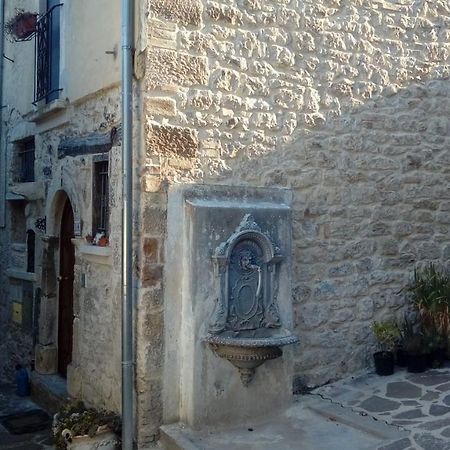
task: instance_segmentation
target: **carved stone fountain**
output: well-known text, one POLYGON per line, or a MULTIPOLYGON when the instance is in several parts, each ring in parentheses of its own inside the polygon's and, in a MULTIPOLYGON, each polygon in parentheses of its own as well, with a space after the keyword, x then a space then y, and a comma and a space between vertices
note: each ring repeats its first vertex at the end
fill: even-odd
POLYGON ((242 383, 245 387, 253 380, 255 369, 266 361, 280 357, 282 353, 281 346, 298 343, 298 338, 282 327, 277 298, 278 288, 278 268, 284 258, 278 247, 272 240, 268 233, 263 233, 251 214, 246 214, 238 227, 228 240, 218 246, 213 257, 218 289, 216 304, 211 320, 205 342, 209 343, 215 354, 226 359, 239 370, 242 383))
POLYGON ((285 189, 257 188, 244 186, 180 185, 169 188, 167 219, 168 226, 165 250, 164 328, 165 337, 164 380, 164 424, 179 422, 195 430, 210 429, 246 424, 250 427, 256 419, 285 409, 291 404, 294 366, 293 344, 299 340, 289 331, 294 329, 291 286, 292 260, 292 192, 285 189))

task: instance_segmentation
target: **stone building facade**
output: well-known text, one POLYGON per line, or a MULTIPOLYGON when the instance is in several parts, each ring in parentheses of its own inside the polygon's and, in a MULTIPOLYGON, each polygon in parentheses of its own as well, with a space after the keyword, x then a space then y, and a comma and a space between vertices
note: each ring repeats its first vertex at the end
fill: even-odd
POLYGON ((142 424, 151 421, 163 375, 147 368, 160 368, 159 329, 171 326, 162 322, 164 284, 170 283, 170 269, 156 250, 164 246, 164 220, 167 185, 185 183, 280 187, 293 189, 294 241, 293 304, 300 344, 295 353, 294 389, 322 384, 368 367, 372 351, 371 321, 396 314, 401 316, 404 309, 404 297, 400 290, 410 278, 414 267, 434 260, 448 267, 450 251, 449 220, 450 197, 449 184, 449 40, 450 8, 446 1, 381 0, 344 2, 339 0, 205 1, 150 0, 144 98, 146 153, 142 183, 145 264, 142 268, 139 307, 149 312, 138 320, 138 335, 156 339, 157 345, 138 346, 137 362, 139 406, 150 412, 148 421, 142 416, 142 424), (153 396, 144 386, 157 386, 153 396))
MULTIPOLYGON (((288 188, 293 192, 293 297, 296 331, 302 341, 294 353, 294 389, 319 385, 369 367, 372 350, 371 321, 404 311, 404 298, 400 291, 416 266, 433 261, 448 265, 450 253, 450 190, 448 166, 450 159, 450 7, 445 0, 222 0, 152 0, 137 2, 135 73, 135 180, 136 404, 140 447, 155 440, 162 422, 165 356, 163 331, 172 325, 165 322, 165 289, 171 281, 171 268, 166 266, 168 193, 173 185, 190 184, 288 188)), ((30 100, 33 96, 29 61, 33 51, 31 43, 7 43, 6 54, 14 59, 14 68, 5 64, 5 86, 17 86, 3 100, 7 108, 2 111, 2 144, 8 156, 5 227, 0 234, 2 245, 1 319, 10 334, 0 345, 16 362, 36 356, 36 369, 43 373, 57 372, 57 305, 61 219, 66 199, 70 199, 74 216, 75 234, 73 350, 67 374, 69 392, 94 405, 120 409, 120 125, 118 81, 119 12, 107 2, 84 2, 61 7, 73 20, 66 19, 65 56, 61 77, 66 83, 56 107, 32 108, 30 100), (25 269, 26 230, 36 232, 36 267, 31 281, 41 297, 38 331, 35 337, 11 320, 17 302, 16 280, 30 281, 25 269), (93 233, 94 166, 105 153, 109 164, 109 247, 91 246, 84 236, 93 233), (21 143, 34 135, 36 152, 36 181, 31 194, 12 180, 15 143, 21 143), (77 41, 70 31, 86 28, 86 14, 103 19, 103 28, 112 31, 98 36, 102 23, 90 28, 84 42, 77 41), (45 217, 47 225, 43 232, 36 224, 45 217)), ((23 5, 35 10, 31 1, 23 5)))
POLYGON ((121 194, 120 171, 120 54, 120 6, 101 1, 94 4, 88 1, 63 4, 56 2, 21 1, 6 2, 5 21, 11 21, 22 10, 40 15, 37 30, 28 40, 6 33, 2 118, 2 199, 0 211, 3 227, 0 231, 2 267, 1 274, 1 350, 0 379, 12 380, 16 363, 34 367, 42 375, 59 374, 67 378, 68 393, 89 403, 116 410, 120 408, 120 337, 115 331, 120 328, 120 202, 121 194), (62 225, 65 208, 70 211, 69 232, 65 239, 71 249, 64 264, 62 253, 63 232, 62 225), (109 247, 93 247, 84 236, 96 234, 102 227, 109 237, 109 247), (99 206, 100 186, 99 177, 109 182, 107 205, 99 206), (99 224, 98 207, 109 213, 106 222, 99 224), (63 313, 61 297, 68 299, 63 313), (97 174, 100 164, 104 173, 97 174), (41 48, 37 41, 47 43, 41 48), (41 65, 35 70, 35 60, 41 65))

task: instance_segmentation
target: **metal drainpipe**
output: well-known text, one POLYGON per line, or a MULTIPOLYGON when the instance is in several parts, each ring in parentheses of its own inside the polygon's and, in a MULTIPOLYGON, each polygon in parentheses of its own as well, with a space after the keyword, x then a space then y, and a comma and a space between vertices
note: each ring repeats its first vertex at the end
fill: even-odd
MULTIPOLYGON (((0 188, 0 193, 5 191, 6 185, 6 169, 5 165, 6 161, 6 148, 3 143, 3 136, 4 132, 3 127, 3 85, 4 63, 4 32, 5 10, 5 0, 0 0, 0 169, 3 173, 3 177, 0 173, 0 183, 3 178, 3 184, 0 188)), ((5 208, 3 208, 2 213, 2 217, 0 217, 0 227, 5 227, 5 208)), ((0 201, 4 201, 4 198, 1 198, 0 201)))
POLYGON ((133 305, 132 228, 133 206, 133 157, 132 153, 133 97, 132 93, 133 83, 133 48, 134 26, 134 0, 122 0, 122 125, 123 129, 122 150, 123 192, 122 241, 122 450, 132 450, 135 430, 134 397, 133 333, 133 305))

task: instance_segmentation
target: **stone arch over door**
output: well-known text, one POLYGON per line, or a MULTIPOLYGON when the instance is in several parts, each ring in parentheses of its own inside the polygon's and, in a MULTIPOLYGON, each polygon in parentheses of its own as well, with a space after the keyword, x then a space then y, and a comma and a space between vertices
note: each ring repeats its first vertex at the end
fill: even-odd
MULTIPOLYGON (((73 234, 73 219, 77 206, 76 198, 70 192, 63 190, 57 190, 47 204, 47 227, 45 236, 43 237, 42 270, 41 286, 42 290, 39 319, 38 342, 36 348, 36 369, 39 374, 51 374, 60 373, 65 376, 67 370, 68 358, 64 364, 61 363, 59 351, 61 318, 60 311, 60 285, 62 281, 71 283, 71 287, 64 287, 73 290, 73 265, 75 261, 75 253, 66 229, 65 243, 66 247, 71 244, 73 253, 69 259, 72 259, 72 280, 62 280, 61 276, 67 277, 67 274, 61 275, 61 256, 60 251, 64 232, 62 228, 65 210, 70 207, 73 234)), ((72 336, 73 332, 70 328, 67 332, 72 336)), ((66 321, 69 314, 66 314, 66 321)))

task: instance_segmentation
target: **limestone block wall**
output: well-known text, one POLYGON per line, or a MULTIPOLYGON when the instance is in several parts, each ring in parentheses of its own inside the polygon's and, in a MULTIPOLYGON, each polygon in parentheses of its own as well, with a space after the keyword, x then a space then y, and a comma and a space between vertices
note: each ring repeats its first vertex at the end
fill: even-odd
POLYGON ((146 152, 141 171, 144 198, 150 203, 154 195, 163 197, 166 184, 190 182, 289 187, 294 190, 294 306, 297 319, 296 330, 303 340, 296 355, 296 385, 317 385, 366 367, 370 363, 371 321, 403 310, 403 297, 397 293, 409 277, 414 266, 430 261, 448 262, 450 238, 448 234, 450 195, 447 165, 449 161, 450 64, 450 5, 445 0, 356 0, 349 2, 338 0, 184 0, 148 0, 147 53, 144 98, 146 152))

